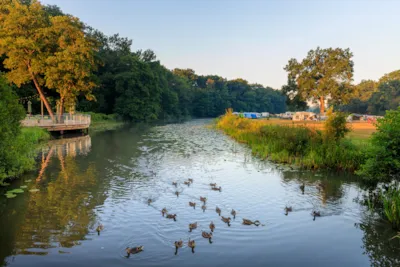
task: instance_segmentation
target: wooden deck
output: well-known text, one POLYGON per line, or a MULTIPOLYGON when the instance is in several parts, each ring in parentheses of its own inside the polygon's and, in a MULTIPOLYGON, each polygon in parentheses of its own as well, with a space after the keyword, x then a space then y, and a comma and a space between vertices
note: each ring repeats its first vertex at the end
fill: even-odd
POLYGON ((38 115, 28 116, 20 122, 23 127, 38 127, 47 129, 48 131, 57 132, 55 131, 61 132, 73 130, 82 130, 90 128, 91 119, 90 115, 84 114, 65 114, 60 117, 55 114, 55 122, 48 116, 44 116, 38 115))

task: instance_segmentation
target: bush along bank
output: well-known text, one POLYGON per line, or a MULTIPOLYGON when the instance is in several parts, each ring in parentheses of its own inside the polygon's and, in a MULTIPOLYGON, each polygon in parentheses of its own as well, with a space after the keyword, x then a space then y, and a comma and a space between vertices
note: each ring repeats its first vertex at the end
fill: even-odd
POLYGON ((18 102, 18 98, 10 86, 6 82, 3 76, 0 74, 0 158, 0 185, 7 185, 6 181, 19 176, 24 172, 33 169, 35 165, 35 151, 36 145, 42 141, 50 138, 50 135, 44 130, 37 128, 21 129, 20 121, 25 117, 25 112, 23 108, 18 102))
POLYGON ((272 125, 266 124, 261 121, 242 118, 234 115, 229 111, 217 121, 217 127, 239 142, 245 143, 249 145, 255 155, 279 163, 295 164, 307 169, 328 169, 343 170, 353 172, 359 169, 360 165, 365 161, 365 149, 352 143, 351 140, 343 138, 349 130, 346 125, 345 116, 339 113, 335 113, 328 111, 329 118, 325 123, 325 131, 320 131, 301 126, 279 125, 272 125))
POLYGON ((42 143, 50 139, 50 134, 46 130, 39 128, 22 128, 19 134, 13 140, 12 144, 9 144, 9 149, 6 151, 2 151, 3 155, 1 156, 5 159, 0 165, 0 186, 6 186, 10 184, 8 182, 16 178, 25 172, 30 171, 35 169, 35 158, 37 154, 37 149, 40 145, 42 143))
MULTIPOLYGON (((372 211, 377 213, 391 224, 394 229, 400 230, 400 141, 400 107, 396 110, 387 111, 385 117, 377 121, 377 132, 371 137, 371 145, 367 152, 367 160, 356 173, 363 177, 370 187, 370 190, 364 197, 363 203, 372 211)), ((400 234, 396 237, 400 238, 400 234)))

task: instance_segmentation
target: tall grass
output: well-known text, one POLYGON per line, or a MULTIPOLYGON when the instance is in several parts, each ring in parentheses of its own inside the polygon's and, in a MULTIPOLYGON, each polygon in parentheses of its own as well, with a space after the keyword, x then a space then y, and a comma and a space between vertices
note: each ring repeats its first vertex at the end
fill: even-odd
POLYGON ((239 117, 234 115, 229 111, 217 121, 217 128, 222 130, 227 134, 239 142, 246 143, 250 146, 254 154, 262 158, 267 158, 274 162, 294 164, 310 169, 318 169, 322 168, 337 169, 355 172, 365 160, 364 152, 364 148, 356 145, 347 139, 340 139, 334 138, 330 139, 320 131, 297 125, 266 125, 259 121, 239 117))

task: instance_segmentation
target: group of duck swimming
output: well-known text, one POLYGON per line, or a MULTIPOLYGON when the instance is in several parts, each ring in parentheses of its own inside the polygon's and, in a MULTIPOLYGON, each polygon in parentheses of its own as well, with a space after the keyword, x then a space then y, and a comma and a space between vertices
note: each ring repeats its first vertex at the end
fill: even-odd
MULTIPOLYGON (((210 232, 202 231, 202 237, 208 239, 210 244, 212 242, 213 233, 215 229, 215 225, 212 220, 209 225, 210 232)), ((177 214, 169 214, 165 206, 161 211, 162 215, 169 219, 174 219, 172 220, 176 221, 177 214)), ((227 217, 221 216, 221 209, 217 206, 215 210, 221 218, 222 221, 230 226, 231 217, 227 217)), ((243 219, 243 225, 251 225, 253 224, 257 226, 261 224, 258 220, 254 221, 247 219, 243 219)), ((173 242, 176 250, 175 249, 175 254, 177 254, 179 248, 183 247, 183 240, 173 242)), ((206 206, 207 198, 200 196, 199 199, 203 204, 201 208, 204 212, 207 208, 206 206)), ((221 186, 218 187, 216 183, 210 183, 211 190, 218 191, 222 192, 221 186)), ((194 249, 196 245, 195 240, 189 240, 187 244, 191 249, 194 254, 194 249)), ((189 223, 189 232, 191 232, 196 229, 197 229, 198 223, 189 223)), ((189 179, 183 182, 184 184, 189 186, 193 183, 193 179, 189 179)), ((230 213, 235 220, 236 217, 236 212, 233 208, 230 213)), ((195 208, 197 204, 194 202, 189 201, 189 206, 195 208)), ((177 187, 178 183, 176 182, 172 182, 173 186, 177 187)))
MULTIPOLYGON (((210 244, 212 243, 212 239, 215 228, 215 225, 212 220, 209 226, 211 232, 202 231, 202 237, 208 239, 210 244)), ((138 246, 136 247, 127 247, 125 251, 127 252, 127 259, 132 254, 136 254, 144 250, 144 246, 138 246)), ((176 221, 177 214, 172 214, 168 213, 168 210, 164 207, 161 211, 163 217, 176 221)), ((221 209, 217 206, 215 210, 217 214, 222 218, 220 219, 230 227, 231 217, 225 217, 221 215, 221 209)), ((253 221, 248 219, 242 218, 244 225, 254 225, 258 226, 262 224, 257 220, 253 221)), ((175 254, 177 254, 179 248, 183 248, 183 241, 179 240, 174 242, 175 249, 175 254)), ((196 246, 195 240, 191 240, 190 237, 187 244, 191 249, 193 254, 196 246)), ((197 229, 198 223, 189 223, 189 233, 193 230, 197 229)), ((205 212, 206 206, 207 198, 200 196, 200 201, 203 202, 202 208, 205 212)), ((221 187, 217 187, 216 183, 210 183, 211 189, 215 191, 221 191, 221 187)), ((288 215, 288 213, 293 211, 294 208, 286 206, 284 210, 285 210, 285 215, 288 215)), ((311 215, 315 218, 321 216, 320 211, 313 211, 311 215)), ((96 229, 99 235, 104 228, 104 227, 101 223, 96 229)), ((183 183, 188 186, 193 183, 193 179, 189 179, 183 183)), ((233 208, 230 213, 235 220, 236 217, 236 212, 233 208)), ((197 203, 189 201, 189 206, 195 208, 197 203)), ((305 183, 299 186, 303 194, 305 189, 305 183)), ((325 187, 323 184, 320 184, 316 187, 320 190, 325 187)), ((177 187, 178 183, 176 182, 172 182, 173 186, 177 187)), ((152 202, 152 200, 148 199, 149 206, 152 202)))

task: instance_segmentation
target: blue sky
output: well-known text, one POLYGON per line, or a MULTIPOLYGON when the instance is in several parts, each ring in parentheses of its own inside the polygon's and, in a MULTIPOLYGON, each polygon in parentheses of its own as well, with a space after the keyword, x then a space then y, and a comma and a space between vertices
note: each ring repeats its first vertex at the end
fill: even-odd
POLYGON ((231 79, 241 77, 252 83, 259 83, 279 89, 286 81, 286 74, 283 68, 291 57, 300 59, 306 56, 308 51, 317 47, 333 47, 350 48, 354 54, 355 72, 354 81, 358 82, 362 79, 377 79, 384 74, 400 68, 400 1, 394 0, 351 0, 347 1, 315 0, 230 0, 142 0, 42 0, 41 3, 58 5, 63 11, 78 17, 84 22, 108 35, 116 33, 133 40, 133 50, 151 48, 155 51, 159 60, 168 68, 192 68, 199 74, 215 74, 231 79))

